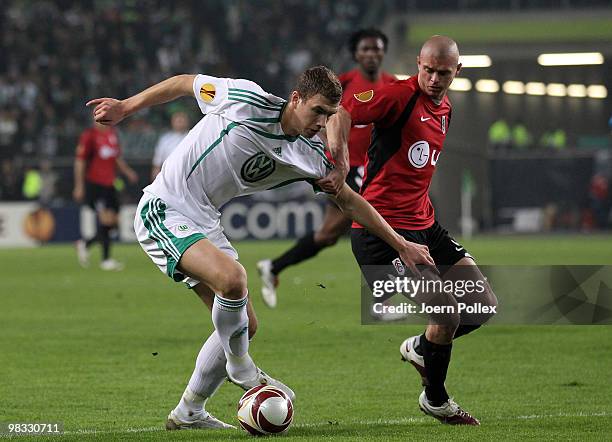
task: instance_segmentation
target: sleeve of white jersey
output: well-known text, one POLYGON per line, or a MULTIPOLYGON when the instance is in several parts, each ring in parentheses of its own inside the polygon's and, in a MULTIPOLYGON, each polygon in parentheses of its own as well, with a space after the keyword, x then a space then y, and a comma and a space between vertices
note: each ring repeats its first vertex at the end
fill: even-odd
POLYGON ((243 79, 221 78, 200 74, 195 77, 193 85, 193 89, 196 100, 203 114, 206 114, 214 110, 218 111, 228 104, 228 93, 238 94, 239 97, 246 92, 235 92, 238 91, 244 91, 259 94, 265 93, 261 87, 252 81, 243 79))

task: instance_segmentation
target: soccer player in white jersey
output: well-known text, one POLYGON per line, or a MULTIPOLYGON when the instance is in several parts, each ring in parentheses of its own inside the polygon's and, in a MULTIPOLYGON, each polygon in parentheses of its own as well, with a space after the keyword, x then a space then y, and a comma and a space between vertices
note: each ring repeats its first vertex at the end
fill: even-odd
MULTIPOLYGON (((246 390, 260 384, 277 385, 293 399, 295 395, 288 387, 267 375, 256 366, 248 353, 249 341, 257 327, 256 315, 248 298, 246 270, 237 262, 238 254, 223 234, 218 208, 234 197, 281 186, 295 181, 304 180, 329 192, 343 211, 392 246, 410 268, 416 270, 416 264, 434 265, 426 247, 408 242, 395 232, 371 206, 345 184, 343 172, 336 172, 325 154, 326 145, 317 134, 328 124, 333 126, 336 112, 346 112, 339 107, 342 90, 337 77, 327 68, 320 66, 305 70, 287 101, 266 92, 256 84, 248 80, 220 78, 203 75, 178 75, 163 81, 128 99, 99 98, 91 101, 95 120, 103 124, 114 125, 138 110, 188 95, 194 96, 204 116, 191 130, 165 162, 155 181, 144 189, 135 220, 135 230, 141 246, 159 268, 176 281, 183 281, 196 292, 211 310, 215 330, 204 344, 197 358, 195 370, 179 403, 170 413, 166 425, 167 429, 231 427, 206 412, 204 405, 226 378, 246 390)), ((346 139, 341 139, 330 150, 339 165, 346 167, 346 139)))

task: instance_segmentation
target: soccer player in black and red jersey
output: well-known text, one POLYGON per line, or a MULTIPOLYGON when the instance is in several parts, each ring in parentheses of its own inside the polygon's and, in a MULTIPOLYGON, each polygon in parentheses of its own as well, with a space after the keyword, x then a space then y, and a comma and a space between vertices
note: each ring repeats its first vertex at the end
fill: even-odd
MULTIPOLYGON (((286 268, 311 258, 318 254, 322 249, 334 245, 343 234, 350 228, 351 220, 330 200, 327 205, 323 222, 316 232, 311 232, 299 239, 293 247, 275 259, 258 261, 257 266, 262 279, 262 298, 268 307, 274 308, 277 303, 276 287, 278 283, 278 275, 286 268)), ((382 70, 382 62, 388 46, 388 37, 378 29, 369 28, 356 31, 349 39, 348 48, 354 60, 357 64, 356 68, 338 76, 344 92, 342 104, 355 93, 370 90, 375 90, 384 84, 394 81, 395 77, 382 70)), ((362 182, 365 158, 370 142, 372 124, 356 125, 351 128, 349 142, 349 170, 345 181, 354 191, 358 192, 362 182)))
MULTIPOLYGON (((459 313, 457 287, 453 293, 419 294, 416 299, 423 304, 453 307, 438 315, 429 315, 429 324, 424 334, 406 339, 400 346, 401 357, 416 367, 425 387, 419 398, 419 407, 426 413, 447 424, 479 425, 479 421, 462 409, 450 398, 445 388, 445 381, 451 355, 452 341, 476 329, 496 312, 497 299, 472 257, 435 219, 433 206, 428 195, 431 179, 441 155, 451 120, 451 105, 446 93, 460 68, 458 47, 451 38, 433 35, 423 46, 417 59, 418 75, 386 85, 375 91, 365 91, 350 96, 339 116, 341 124, 337 125, 337 133, 328 130, 329 141, 345 136, 351 125, 374 123, 374 128, 361 193, 397 232, 410 241, 427 246, 438 269, 423 270, 422 275, 430 279, 455 282, 468 281, 481 284, 479 289, 460 299, 462 303, 472 306, 478 304, 490 313, 473 317, 459 313)), ((401 275, 405 270, 396 253, 377 237, 357 223, 353 223, 351 237, 353 252, 368 282, 372 284, 372 277, 365 266, 386 266, 401 275)))
POLYGON ((94 242, 100 242, 102 249, 102 260, 99 267, 103 270, 121 270, 123 265, 110 257, 111 231, 117 227, 118 221, 119 202, 114 185, 117 167, 132 183, 138 182, 138 175, 121 157, 121 150, 115 128, 96 123, 93 127, 86 129, 81 135, 77 146, 74 167, 74 182, 73 197, 78 204, 84 201, 96 212, 97 222, 97 232, 95 236, 87 240, 78 240, 76 244, 78 258, 81 265, 85 267, 89 265, 89 258, 88 249, 94 242))

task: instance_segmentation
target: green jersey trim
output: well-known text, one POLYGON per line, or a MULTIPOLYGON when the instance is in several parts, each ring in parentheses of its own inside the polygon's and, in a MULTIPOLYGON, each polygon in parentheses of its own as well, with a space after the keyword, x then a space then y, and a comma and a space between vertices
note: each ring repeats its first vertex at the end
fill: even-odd
POLYGON ((260 109, 273 111, 280 112, 281 108, 272 107, 268 106, 264 106, 264 105, 243 99, 235 97, 232 95, 228 95, 227 97, 228 101, 234 101, 236 102, 249 104, 260 109))
POLYGON ((264 131, 254 127, 245 124, 241 124, 245 127, 258 134, 262 136, 270 139, 281 140, 287 140, 291 142, 294 142, 298 137, 291 136, 283 134, 284 135, 272 134, 264 131))
POLYGON ((248 101, 251 99, 247 97, 241 97, 232 95, 228 95, 228 100, 231 101, 240 102, 248 104, 261 109, 280 112, 282 108, 282 106, 278 107, 273 107, 261 104, 253 101, 248 101))
POLYGON ((270 105, 277 106, 281 105, 281 107, 284 103, 283 102, 279 103, 276 103, 270 100, 266 97, 265 96, 249 90, 237 88, 229 88, 227 92, 232 93, 241 94, 239 93, 246 94, 252 96, 255 101, 259 100, 270 105))
POLYGON ((178 250, 172 242, 172 233, 167 230, 163 223, 165 219, 165 205, 162 206, 161 200, 157 199, 153 199, 148 201, 147 205, 143 206, 140 214, 144 224, 149 232, 149 238, 154 239, 158 245, 158 247, 166 253, 166 255, 171 257, 178 262, 180 258, 180 254, 178 250))
POLYGON ((308 178, 294 178, 296 179, 291 179, 278 184, 266 190, 271 190, 286 186, 295 182, 304 181, 308 181, 308 178))
POLYGON ((226 128, 222 130, 219 137, 205 150, 192 167, 189 173, 186 178, 187 181, 204 158, 220 143, 223 137, 229 133, 232 129, 241 124, 237 122, 231 122, 226 128))
POLYGON ((274 118, 258 117, 252 117, 254 118, 249 118, 245 121, 259 122, 264 123, 277 123, 281 120, 278 118, 274 118))
POLYGON ((295 178, 297 179, 293 179, 285 181, 266 190, 271 190, 286 186, 295 182, 301 181, 305 181, 312 186, 314 192, 317 193, 327 193, 322 190, 322 188, 315 183, 315 179, 311 178, 295 178))
POLYGON ((313 143, 319 143, 317 142, 312 142, 304 137, 300 135, 299 138, 303 141, 310 147, 314 150, 323 158, 324 162, 324 163, 328 168, 333 169, 334 167, 332 164, 327 158, 324 153, 323 148, 319 147, 315 144, 313 143))
POLYGON ((140 214, 142 220, 149 233, 149 238, 155 240, 160 250, 162 250, 166 256, 167 264, 167 275, 178 282, 184 279, 184 275, 176 272, 176 267, 182 255, 192 244, 207 237, 203 234, 198 232, 183 238, 179 238, 173 235, 164 224, 166 204, 159 198, 149 200, 143 207, 140 214))

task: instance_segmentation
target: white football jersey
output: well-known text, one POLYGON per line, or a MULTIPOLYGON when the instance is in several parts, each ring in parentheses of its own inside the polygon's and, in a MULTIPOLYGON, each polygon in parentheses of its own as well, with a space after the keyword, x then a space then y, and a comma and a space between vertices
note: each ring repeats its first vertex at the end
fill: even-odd
POLYGON ((211 204, 216 210, 235 197, 282 186, 296 181, 305 180, 312 184, 314 180, 324 177, 333 167, 325 155, 323 142, 316 136, 310 139, 300 136, 294 137, 283 134, 280 120, 286 101, 266 92, 252 81, 241 79, 218 78, 197 74, 193 86, 198 104, 204 116, 190 131, 163 164, 161 172, 144 191, 159 197, 176 210, 195 220, 201 215, 210 213, 211 204))

